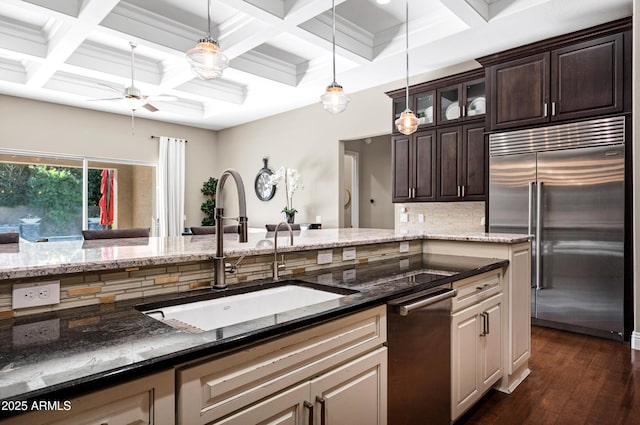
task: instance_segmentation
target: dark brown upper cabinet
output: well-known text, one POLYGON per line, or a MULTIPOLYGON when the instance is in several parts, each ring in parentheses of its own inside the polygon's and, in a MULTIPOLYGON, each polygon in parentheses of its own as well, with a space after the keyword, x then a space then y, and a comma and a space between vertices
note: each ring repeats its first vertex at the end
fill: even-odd
POLYGON ((630 67, 625 59, 630 49, 630 19, 624 19, 600 26, 478 59, 486 68, 489 109, 487 113, 487 123, 491 131, 618 113, 627 110, 624 87, 630 80, 630 67))
POLYGON ((436 200, 436 176, 435 172, 436 150, 436 135, 434 130, 418 131, 410 136, 400 135, 392 137, 392 158, 393 180, 392 184, 393 190, 392 197, 393 202, 418 202, 436 200))
MULTIPOLYGON (((435 117, 434 113, 435 107, 435 90, 428 91, 417 93, 409 96, 409 108, 415 113, 419 120, 419 129, 431 127, 435 125, 435 117)), ((406 109, 406 96, 393 98, 393 120, 392 125, 394 134, 398 132, 395 126, 395 120, 399 118, 401 113, 406 109)))

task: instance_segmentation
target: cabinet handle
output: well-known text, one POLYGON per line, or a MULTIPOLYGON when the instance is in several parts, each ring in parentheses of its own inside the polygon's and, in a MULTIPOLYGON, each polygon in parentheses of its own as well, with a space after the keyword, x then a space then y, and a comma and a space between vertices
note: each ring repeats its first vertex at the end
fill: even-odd
POLYGON ((461 187, 462 197, 465 197, 465 187, 463 184, 461 187))
POLYGON ((459 186, 457 186, 457 197, 461 197, 461 187, 459 186))
POLYGON ((465 117, 466 115, 466 106, 464 105, 462 106, 461 107, 461 113, 462 117, 465 117))
POLYGON ((548 105, 545 101, 544 106, 544 115, 542 116, 547 117, 548 115, 548 105))
POLYGON ((416 188, 414 188, 416 187, 412 188, 412 196, 410 197, 415 198, 416 198, 416 188))
POLYGON ((308 409, 309 413, 309 422, 308 420, 309 425, 313 425, 314 419, 314 407, 312 403, 306 400, 305 400, 303 404, 304 407, 308 409))
POLYGON ((476 290, 481 291, 485 290, 491 287, 491 285, 487 283, 486 283, 482 286, 480 286, 476 287, 476 290))
POLYGON ((486 317, 484 312, 480 314, 482 321, 482 330, 479 336, 482 337, 486 336, 486 317))
POLYGON ((326 401, 323 397, 319 396, 316 396, 316 400, 321 406, 320 419, 321 417, 320 422, 321 425, 325 425, 326 423, 326 401))
POLYGON ((551 105, 551 115, 554 116, 556 115, 556 103, 554 100, 551 105))
POLYGON ((486 324, 485 336, 486 335, 490 333, 490 317, 488 312, 483 312, 483 316, 484 314, 486 318, 485 322, 486 324))

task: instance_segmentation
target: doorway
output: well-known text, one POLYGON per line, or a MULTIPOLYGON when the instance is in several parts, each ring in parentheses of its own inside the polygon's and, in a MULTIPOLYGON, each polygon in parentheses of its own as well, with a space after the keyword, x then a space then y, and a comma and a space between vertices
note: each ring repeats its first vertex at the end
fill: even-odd
POLYGON ((377 228, 394 229, 394 210, 392 201, 391 156, 391 135, 378 136, 342 142, 344 146, 342 178, 343 184, 343 210, 342 214, 343 227, 366 228, 377 228))

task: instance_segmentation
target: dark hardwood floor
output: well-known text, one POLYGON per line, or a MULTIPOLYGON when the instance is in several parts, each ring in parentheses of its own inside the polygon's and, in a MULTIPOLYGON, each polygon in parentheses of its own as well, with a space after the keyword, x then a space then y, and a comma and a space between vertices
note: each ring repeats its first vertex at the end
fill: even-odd
POLYGON ((589 424, 597 425, 620 424, 640 424, 640 351, 631 350, 628 344, 551 329, 532 326, 532 355, 529 363, 531 374, 510 396, 492 390, 476 406, 457 421, 456 425, 566 425, 589 424))

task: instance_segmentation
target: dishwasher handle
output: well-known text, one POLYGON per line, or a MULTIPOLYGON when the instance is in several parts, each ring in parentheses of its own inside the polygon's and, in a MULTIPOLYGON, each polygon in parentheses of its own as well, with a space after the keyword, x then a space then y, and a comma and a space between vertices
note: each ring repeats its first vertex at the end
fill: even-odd
POLYGON ((412 301, 406 304, 399 305, 399 314, 402 316, 407 316, 414 311, 418 310, 444 300, 455 297, 457 294, 457 289, 450 289, 443 292, 438 293, 434 295, 412 301))

